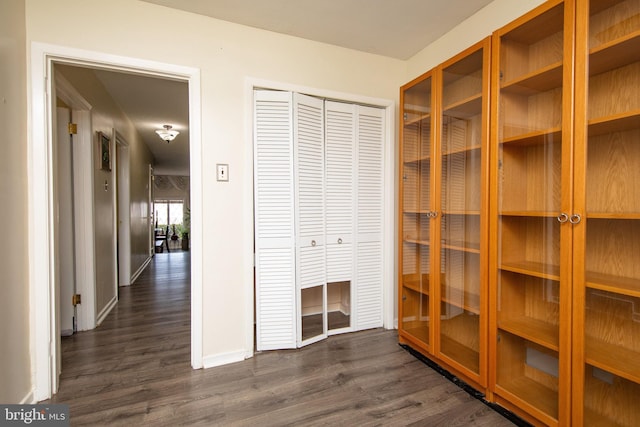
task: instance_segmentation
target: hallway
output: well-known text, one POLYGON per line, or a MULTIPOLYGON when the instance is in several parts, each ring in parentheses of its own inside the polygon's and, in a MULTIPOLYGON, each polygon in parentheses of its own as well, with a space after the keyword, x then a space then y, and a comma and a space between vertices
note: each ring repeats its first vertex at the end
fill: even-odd
POLYGON ((77 334, 62 341, 63 367, 59 393, 49 402, 70 404, 71 426, 84 425, 205 425, 280 426, 284 425, 395 426, 415 425, 420 426, 511 426, 510 422, 447 380, 398 346, 396 332, 377 329, 356 333, 339 335, 303 349, 265 352, 243 362, 204 370, 192 370, 190 366, 190 305, 189 276, 190 252, 171 252, 157 255, 133 286, 121 289, 119 305, 96 330, 77 334))

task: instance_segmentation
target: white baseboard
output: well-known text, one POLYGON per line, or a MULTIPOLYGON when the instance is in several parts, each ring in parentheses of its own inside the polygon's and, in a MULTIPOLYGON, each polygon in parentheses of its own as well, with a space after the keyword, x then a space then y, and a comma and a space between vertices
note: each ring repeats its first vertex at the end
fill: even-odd
POLYGON ((117 302, 118 301, 117 296, 114 296, 105 307, 98 315, 96 321, 96 327, 101 324, 103 320, 107 317, 111 310, 116 306, 117 302))
POLYGON ((234 352, 207 356, 203 357, 203 367, 205 369, 237 362, 242 361, 249 357, 245 351, 238 351, 234 352))
POLYGON ((132 276, 129 284, 133 284, 148 265, 151 261, 153 257, 149 256, 132 276))

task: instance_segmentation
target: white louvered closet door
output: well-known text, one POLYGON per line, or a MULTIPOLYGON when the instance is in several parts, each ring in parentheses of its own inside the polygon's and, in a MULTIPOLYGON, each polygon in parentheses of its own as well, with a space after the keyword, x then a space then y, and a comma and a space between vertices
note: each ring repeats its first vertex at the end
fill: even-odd
POLYGON ((352 325, 351 307, 355 266, 354 257, 355 213, 355 133, 356 105, 330 101, 325 101, 325 213, 327 286, 328 324, 328 334, 339 333, 350 329, 352 325))
POLYGON ((256 281, 256 299, 257 351, 291 348, 296 348, 296 302, 294 200, 292 94, 287 92, 267 91, 254 91, 254 194, 256 281))
POLYGON ((383 240, 384 152, 385 120, 383 109, 357 106, 356 150, 357 154, 356 205, 357 231, 356 256, 357 276, 355 282, 355 326, 357 330, 379 327, 383 325, 383 240))
POLYGON ((296 246, 298 301, 298 346, 307 345, 327 337, 326 298, 326 279, 324 193, 324 100, 294 93, 294 147, 296 210, 296 246))

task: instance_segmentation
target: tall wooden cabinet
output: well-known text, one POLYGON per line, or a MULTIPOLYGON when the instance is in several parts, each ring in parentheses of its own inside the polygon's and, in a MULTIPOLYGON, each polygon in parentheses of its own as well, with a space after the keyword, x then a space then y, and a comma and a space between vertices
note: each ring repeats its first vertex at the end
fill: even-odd
POLYGON ((535 422, 550 425, 640 425, 640 367, 640 271, 637 264, 640 259, 640 90, 640 0, 551 0, 493 34, 491 228, 493 236, 490 268, 491 300, 490 353, 494 356, 489 383, 494 400, 535 422))
POLYGON ((399 332, 400 339, 485 393, 485 397, 537 425, 566 426, 640 426, 640 0, 550 0, 493 33, 490 42, 485 40, 401 88, 399 332))
POLYGON ((571 222, 578 222, 571 207, 573 111, 573 42, 574 4, 568 0, 549 2, 499 30, 493 35, 492 122, 492 226, 493 244, 491 268, 491 308, 490 352, 494 357, 490 385, 496 401, 504 406, 520 408, 546 424, 569 425, 571 350, 571 222))
POLYGON ((401 255, 399 329, 400 339, 419 349, 460 374, 479 387, 486 386, 486 342, 487 320, 486 259, 488 248, 486 229, 488 154, 488 89, 490 57, 490 39, 486 39, 401 88, 402 119, 400 240, 399 245, 401 255))
POLYGON ((582 218, 575 226, 563 225, 573 229, 573 289, 574 293, 573 318, 573 425, 598 426, 640 426, 640 0, 577 0, 576 110, 573 214, 582 218))

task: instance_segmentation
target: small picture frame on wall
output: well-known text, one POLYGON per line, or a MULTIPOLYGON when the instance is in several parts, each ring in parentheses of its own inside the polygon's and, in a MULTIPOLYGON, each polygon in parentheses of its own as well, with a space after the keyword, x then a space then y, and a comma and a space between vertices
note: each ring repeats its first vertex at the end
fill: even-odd
POLYGON ((98 131, 98 141, 99 145, 100 161, 99 165, 101 170, 111 171, 111 149, 110 138, 103 133, 98 131))

